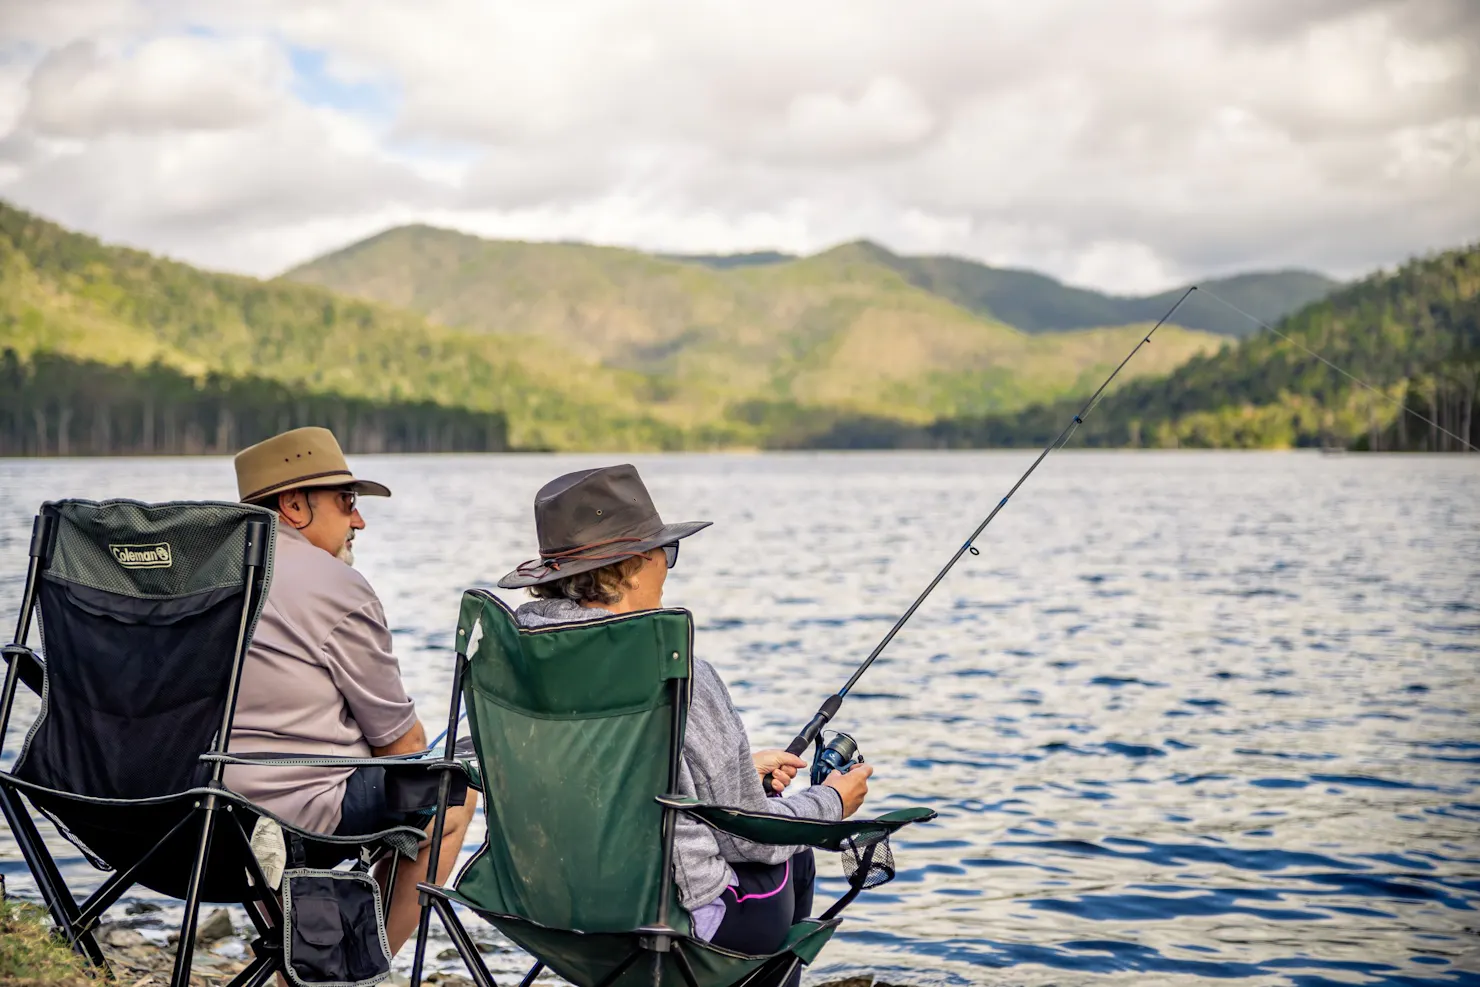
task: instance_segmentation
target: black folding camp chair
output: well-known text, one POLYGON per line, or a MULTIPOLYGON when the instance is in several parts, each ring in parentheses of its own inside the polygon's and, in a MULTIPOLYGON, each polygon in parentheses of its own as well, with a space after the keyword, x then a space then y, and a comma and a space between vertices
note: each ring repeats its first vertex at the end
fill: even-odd
MULTIPOLYGON (((227 752, 241 667, 270 583, 276 516, 263 508, 239 504, 64 500, 45 504, 33 527, 28 574, 14 642, 3 649, 7 667, 0 702, 0 751, 20 683, 38 691, 42 705, 10 772, 0 772, 0 807, 61 937, 106 971, 95 933, 103 913, 135 884, 185 902, 171 984, 187 987, 201 902, 241 904, 255 927, 254 959, 232 982, 233 987, 259 987, 281 970, 295 982, 373 983, 389 974, 381 894, 363 867, 375 852, 414 854, 425 832, 408 826, 357 836, 331 836, 299 830, 221 785, 226 763, 355 765, 360 759, 231 756, 227 752), (99 869, 113 871, 85 901, 77 901, 41 837, 31 811, 44 815, 99 869), (277 824, 291 868, 283 876, 280 896, 250 844, 263 818, 277 824), (33 611, 40 611, 41 655, 26 645, 33 611), (359 866, 335 870, 335 865, 358 858, 359 866)), ((409 759, 396 768, 424 770, 409 759)))
POLYGON ((691 689, 692 616, 683 609, 657 610, 535 629, 519 628, 507 606, 488 593, 474 589, 464 595, 457 627, 455 684, 449 714, 449 738, 454 738, 463 701, 481 771, 488 836, 449 889, 423 882, 423 908, 410 987, 418 987, 428 931, 428 906, 435 909, 478 987, 494 987, 492 978, 453 906, 468 907, 537 959, 521 983, 528 987, 545 966, 580 987, 683 984, 687 987, 768 987, 785 982, 798 964, 812 961, 840 923, 838 913, 862 891, 894 876, 886 837, 898 828, 936 816, 929 808, 906 808, 879 817, 832 822, 745 812, 675 796, 691 689), (849 890, 820 917, 796 924, 774 954, 736 954, 692 936, 687 914, 678 903, 672 863, 675 825, 681 812, 746 841, 778 845, 805 845, 844 853, 849 890))

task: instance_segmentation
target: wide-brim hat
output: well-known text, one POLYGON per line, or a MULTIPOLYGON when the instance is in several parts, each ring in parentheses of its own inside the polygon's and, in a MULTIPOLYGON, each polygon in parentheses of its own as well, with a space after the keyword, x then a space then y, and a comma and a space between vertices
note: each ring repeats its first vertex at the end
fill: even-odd
POLYGON ((536 495, 534 510, 540 557, 525 563, 498 580, 501 588, 529 587, 590 571, 683 539, 712 524, 709 520, 664 524, 634 466, 625 464, 565 474, 546 484, 536 495))
POLYGON ((237 454, 234 460, 240 501, 252 503, 289 489, 327 487, 349 488, 362 495, 390 497, 392 492, 381 483, 355 477, 350 470, 337 440, 330 430, 320 427, 303 427, 288 431, 251 446, 237 454))

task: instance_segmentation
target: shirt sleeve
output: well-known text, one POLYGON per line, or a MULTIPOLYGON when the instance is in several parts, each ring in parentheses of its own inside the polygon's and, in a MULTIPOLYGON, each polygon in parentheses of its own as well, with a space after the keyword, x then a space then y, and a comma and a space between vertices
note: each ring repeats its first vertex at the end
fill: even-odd
POLYGON ((322 647, 324 664, 369 745, 373 747, 386 746, 406 733, 417 720, 413 702, 406 693, 398 662, 391 650, 391 635, 379 602, 373 600, 346 615, 328 636, 322 647))
MULTIPOLYGON (((726 734, 734 745, 728 752, 728 762, 721 769, 727 780, 724 803, 752 812, 785 817, 812 819, 833 822, 842 820, 843 805, 840 793, 828 786, 814 786, 785 798, 772 798, 767 795, 754 765, 747 732, 727 687, 712 667, 705 666, 700 673, 710 680, 704 692, 705 703, 700 714, 715 722, 728 723, 726 734)), ((716 842, 725 861, 778 864, 803 850, 804 846, 777 846, 753 843, 716 831, 716 842)))

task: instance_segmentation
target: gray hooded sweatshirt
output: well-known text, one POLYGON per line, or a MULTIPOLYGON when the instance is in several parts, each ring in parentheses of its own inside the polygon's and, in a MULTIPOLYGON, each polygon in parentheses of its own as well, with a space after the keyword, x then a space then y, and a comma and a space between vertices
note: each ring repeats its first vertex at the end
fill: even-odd
MULTIPOLYGON (((679 792, 709 803, 788 817, 838 821, 842 818, 842 798, 835 789, 819 785, 785 798, 767 798, 752 760, 752 752, 744 725, 720 676, 706 660, 694 659, 692 693, 679 776, 679 792)), ((736 839, 687 817, 680 817, 675 835, 675 876, 683 906, 692 911, 716 899, 734 879, 731 862, 781 863, 804 848, 797 846, 766 846, 736 839)), ((541 599, 521 605, 515 613, 520 626, 535 627, 610 617, 612 612, 562 599, 541 599)))

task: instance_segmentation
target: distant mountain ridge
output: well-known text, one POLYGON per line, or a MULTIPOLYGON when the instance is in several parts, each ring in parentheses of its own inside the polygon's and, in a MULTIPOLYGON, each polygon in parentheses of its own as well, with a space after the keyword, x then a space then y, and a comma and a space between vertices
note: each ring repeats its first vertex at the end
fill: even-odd
MULTIPOLYGON (((0 352, 13 352, 13 375, 87 373, 134 394, 154 379, 171 381, 171 407, 214 435, 169 441, 168 448, 225 448, 231 435, 220 414, 192 412, 189 387, 201 387, 200 401, 235 403, 241 412, 270 405, 273 385, 297 396, 283 427, 313 407, 365 418, 393 444, 392 427, 461 429, 472 438, 409 436, 404 447, 491 446, 505 442, 523 448, 578 449, 751 448, 797 444, 850 416, 876 414, 913 422, 1017 408, 1080 390, 1141 330, 1134 326, 1034 337, 982 318, 909 284, 898 273, 847 247, 801 261, 722 272, 611 248, 553 244, 508 246, 421 227, 373 239, 341 254, 374 287, 355 299, 315 285, 214 273, 98 241, 0 202, 0 352)), ((57 451, 63 430, 106 428, 107 407, 64 397, 44 411, 52 437, 26 446, 57 451)), ((1169 328, 1166 341, 1138 371, 1164 372, 1220 344, 1216 337, 1169 328)), ((19 435, 29 412, 0 394, 0 412, 19 435)), ((77 436, 72 448, 117 446, 77 436)))
MULTIPOLYGON (((1194 358, 1163 378, 1137 380, 1103 403, 1079 432, 1079 440, 1092 445, 1216 448, 1314 446, 1384 450, 1458 451, 1464 447, 1454 436, 1480 447, 1480 248, 1480 244, 1412 260, 1392 272, 1378 272, 1279 322, 1278 334, 1262 331, 1238 346, 1194 358), (1382 393, 1357 385, 1348 373, 1382 393)), ((913 437, 876 429, 871 441, 956 446, 996 446, 1047 442, 1078 409, 1072 401, 1058 401, 1005 414, 943 420, 913 437)))
MULTIPOLYGON (((864 240, 845 245, 867 252, 917 286, 948 299, 969 310, 1029 333, 1065 331, 1156 320, 1169 309, 1187 286, 1145 296, 1118 296, 1063 284, 1050 276, 1024 269, 994 267, 974 260, 946 255, 909 256, 897 254, 873 242, 864 240)), ((1271 323, 1329 294, 1342 283, 1316 272, 1301 270, 1274 270, 1207 279, 1199 284, 1261 320, 1271 323)), ((1177 325, 1241 339, 1259 330, 1258 324, 1211 300, 1198 299, 1176 314, 1177 325)), ((774 251, 727 255, 662 255, 667 259, 700 264, 721 270, 796 260, 796 256, 774 251)))
MULTIPOLYGON (((457 330, 527 338, 560 347, 575 361, 644 375, 652 384, 647 410, 673 423, 723 420, 731 426, 757 430, 770 441, 820 428, 837 415, 876 415, 923 423, 935 417, 1012 409, 1050 396, 1076 392, 1112 365, 1117 351, 1141 329, 1125 325, 1032 336, 911 283, 870 245, 847 244, 810 257, 781 260, 748 258, 736 263, 677 261, 624 248, 492 240, 423 225, 387 231, 290 271, 283 278, 405 308, 457 330)), ((1213 351, 1223 339, 1168 326, 1166 339, 1131 375, 1166 372, 1196 353, 1213 351)))
MULTIPOLYGON (((215 273, 103 243, 0 202, 0 352, 8 386, 0 389, 0 418, 21 449, 222 450, 250 432, 316 416, 341 429, 367 429, 356 447, 630 449, 842 447, 893 443, 1011 444, 1036 435, 1042 418, 1084 397, 1147 329, 1147 322, 1030 334, 950 299, 942 286, 971 280, 937 270, 937 292, 921 287, 918 263, 862 242, 791 260, 751 254, 724 265, 705 258, 669 259, 618 248, 492 241, 424 226, 389 231, 308 265, 272 281, 215 273), (110 432, 110 404, 133 424, 128 436, 110 432), (169 408, 150 411, 150 393, 167 391, 169 408)), ((1303 362, 1259 335, 1243 343, 1167 324, 1127 370, 1086 439, 1107 444, 1308 443, 1314 433, 1351 436, 1356 419, 1368 415, 1383 447, 1406 440, 1303 362)), ((1329 352, 1431 404, 1459 429, 1467 427, 1475 380, 1443 363, 1456 338, 1474 348, 1476 271, 1472 248, 1343 289, 1287 318, 1320 349, 1370 324, 1379 342, 1329 352)), ((1013 292, 987 291, 999 309, 1013 292)))

